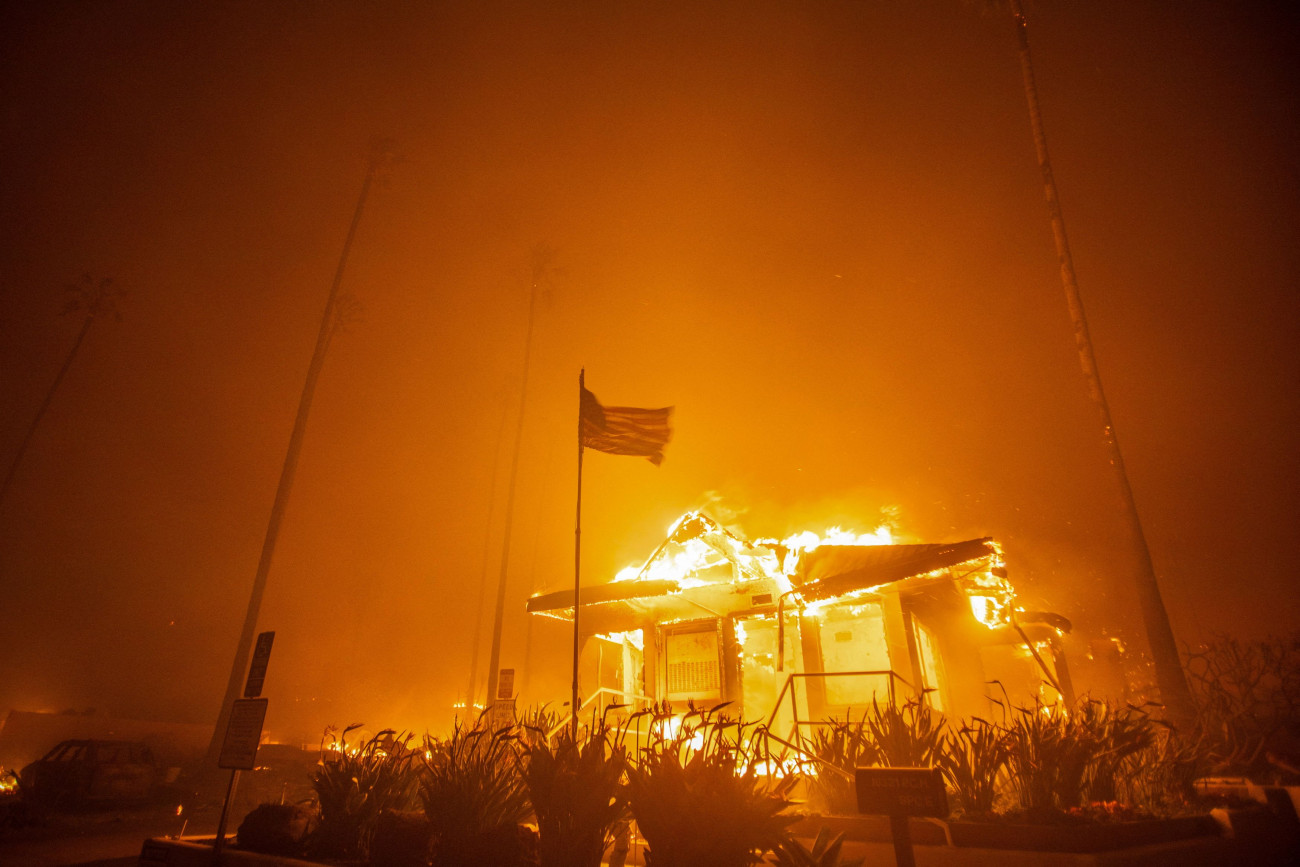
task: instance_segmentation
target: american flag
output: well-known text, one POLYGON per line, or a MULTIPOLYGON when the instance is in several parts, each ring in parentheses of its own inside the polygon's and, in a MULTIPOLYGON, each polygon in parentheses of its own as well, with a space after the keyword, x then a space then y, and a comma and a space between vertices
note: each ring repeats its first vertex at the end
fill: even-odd
POLYGON ((673 407, 650 409, 623 407, 603 407, 594 394, 583 387, 581 393, 580 418, 580 436, 583 447, 611 454, 645 457, 657 466, 663 461, 663 450, 671 436, 670 419, 673 407))

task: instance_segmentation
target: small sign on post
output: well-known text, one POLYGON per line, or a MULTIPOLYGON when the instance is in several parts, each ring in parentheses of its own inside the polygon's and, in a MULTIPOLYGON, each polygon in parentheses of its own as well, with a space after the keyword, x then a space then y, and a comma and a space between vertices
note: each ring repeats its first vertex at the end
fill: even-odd
POLYGON ((499 669, 497 699, 502 700, 512 699, 514 695, 514 689, 515 669, 499 669))
POLYGON ((275 634, 273 630, 258 634, 244 691, 244 698, 257 698, 261 695, 275 634))
POLYGON ((856 768, 855 779, 859 813, 889 816, 897 867, 914 867, 915 863, 910 836, 909 817, 945 818, 950 814, 941 772, 933 768, 856 768))
POLYGON ((490 729, 494 731, 514 725, 516 720, 515 711, 515 703, 513 699, 499 699, 492 702, 487 711, 487 721, 490 729))
POLYGON ((269 700, 264 698, 236 700, 233 704, 218 763, 220 768, 235 770, 251 770, 255 767, 257 750, 260 740, 269 700))

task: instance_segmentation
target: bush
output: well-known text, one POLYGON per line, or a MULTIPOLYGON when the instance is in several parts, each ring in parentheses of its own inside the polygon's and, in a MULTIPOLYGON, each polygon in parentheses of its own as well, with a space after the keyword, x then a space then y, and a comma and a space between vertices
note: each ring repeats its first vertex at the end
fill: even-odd
POLYGON ((541 867, 600 867, 610 832, 624 813, 626 803, 621 782, 626 762, 626 754, 620 738, 614 737, 604 725, 590 729, 584 743, 579 743, 569 727, 562 728, 551 745, 544 736, 536 738, 523 751, 522 775, 538 825, 541 867))
POLYGON ((1010 755, 1010 746, 1007 729, 984 719, 975 718, 949 733, 938 755, 938 764, 956 796, 961 810, 967 818, 992 815, 998 800, 1000 791, 1006 782, 1006 768, 1010 755))
POLYGON ((792 803, 786 798, 797 777, 785 775, 769 787, 757 774, 758 758, 751 741, 746 745, 742 725, 715 714, 719 708, 708 711, 690 710, 674 729, 662 712, 657 717, 648 746, 627 770, 629 807, 647 844, 646 863, 650 867, 744 867, 758 863, 764 853, 780 848, 789 842, 787 827, 795 818, 781 814, 792 803))
POLYGON ((315 810, 303 805, 294 805, 265 803, 254 808, 242 821, 237 831, 237 843, 240 848, 266 854, 291 856, 301 853, 306 839, 315 826, 318 816, 315 810))
POLYGON ((535 859, 535 841, 518 828, 531 815, 527 794, 520 777, 514 749, 516 737, 509 728, 492 732, 480 726, 467 728, 458 722, 448 740, 426 738, 424 765, 419 787, 420 797, 432 834, 434 867, 450 867, 492 864, 505 867, 535 859))
POLYGON ((332 729, 328 729, 322 742, 321 757, 310 778, 320 804, 320 825, 308 843, 309 850, 318 855, 333 858, 366 858, 378 818, 386 810, 405 810, 413 805, 417 779, 416 753, 408 748, 412 735, 399 735, 393 730, 383 730, 362 744, 348 744, 347 735, 361 726, 353 724, 336 736, 332 729))

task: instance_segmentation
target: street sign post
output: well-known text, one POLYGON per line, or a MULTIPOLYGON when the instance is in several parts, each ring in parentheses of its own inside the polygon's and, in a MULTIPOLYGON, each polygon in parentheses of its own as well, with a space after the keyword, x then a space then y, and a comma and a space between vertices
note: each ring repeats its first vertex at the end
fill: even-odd
POLYGON ((261 695, 275 634, 273 630, 258 634, 243 694, 246 699, 257 698, 261 695))
POLYGON ((245 698, 233 701, 218 761, 219 768, 232 770, 219 821, 213 852, 214 863, 219 863, 224 845, 229 810, 237 785, 240 770, 251 770, 255 768, 257 749, 260 741, 269 701, 260 697, 266 674, 275 633, 268 631, 258 634, 243 693, 245 698))
POLYGON ((513 726, 516 720, 515 710, 515 703, 513 699, 498 699, 491 703, 487 711, 487 719, 490 730, 495 731, 513 726))
POLYGON ((256 756, 269 701, 265 698, 236 700, 232 708, 218 764, 222 769, 241 770, 252 770, 255 766, 256 756))
POLYGON ((915 867, 910 835, 909 817, 945 818, 950 814, 941 772, 934 768, 856 768, 855 779, 859 813, 889 816, 897 867, 915 867))

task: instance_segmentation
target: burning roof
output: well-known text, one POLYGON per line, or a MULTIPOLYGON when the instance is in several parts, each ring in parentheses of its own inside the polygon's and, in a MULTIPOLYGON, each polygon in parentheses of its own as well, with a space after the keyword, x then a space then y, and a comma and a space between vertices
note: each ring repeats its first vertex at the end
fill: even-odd
MULTIPOLYGON (((775 608, 780 603, 808 604, 830 599, 870 594, 902 581, 916 584, 936 578, 956 579, 972 600, 972 612, 988 626, 1000 625, 1009 615, 1014 593, 1006 579, 999 546, 989 537, 944 544, 893 544, 887 530, 864 536, 831 531, 828 542, 810 532, 783 540, 747 541, 701 512, 689 512, 672 525, 665 540, 640 567, 626 569, 611 583, 581 588, 585 632, 605 632, 636 628, 650 622, 664 623, 710 615, 719 616, 775 608)), ((567 589, 531 597, 527 611, 569 620, 573 617, 574 590, 567 589)))

